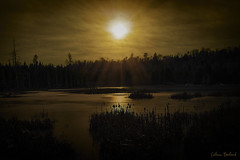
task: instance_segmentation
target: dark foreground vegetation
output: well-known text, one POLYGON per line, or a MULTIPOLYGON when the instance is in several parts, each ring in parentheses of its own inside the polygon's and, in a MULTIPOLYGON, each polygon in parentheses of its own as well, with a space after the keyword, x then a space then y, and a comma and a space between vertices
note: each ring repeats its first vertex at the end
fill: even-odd
POLYGON ((62 159, 75 159, 75 153, 68 143, 59 140, 54 137, 52 132, 54 121, 47 117, 47 114, 43 112, 41 115, 31 119, 32 120, 20 120, 16 118, 12 118, 7 120, 0 117, 0 159, 2 160, 23 159, 27 159, 31 160, 36 159, 41 160, 45 159, 49 160, 62 159))
POLYGON ((240 81, 240 49, 239 47, 216 50, 204 49, 191 51, 181 55, 180 54, 173 56, 164 56, 155 53, 152 57, 145 53, 143 57, 136 57, 132 55, 121 60, 107 60, 103 58, 99 60, 94 61, 78 60, 74 61, 71 56, 71 54, 68 55, 67 64, 66 66, 60 65, 55 66, 52 64, 45 65, 41 62, 38 61, 38 57, 36 54, 33 59, 33 63, 29 65, 17 63, 15 58, 14 63, 4 64, 6 65, 0 64, 0 89, 8 90, 11 89, 35 89, 58 88, 94 87, 95 86, 123 86, 146 85, 168 84, 170 83, 185 84, 189 83, 194 84, 238 84, 240 81))
MULTIPOLYGON (((240 112, 240 108, 235 106, 231 106, 231 103, 224 103, 217 108, 211 111, 198 114, 193 114, 178 112, 170 114, 167 105, 165 114, 158 114, 153 111, 145 111, 142 113, 133 113, 130 108, 125 109, 121 108, 113 109, 109 111, 93 114, 91 115, 90 124, 90 132, 95 141, 100 147, 100 159, 108 160, 117 159, 155 159, 173 160, 184 159, 197 159, 201 160, 206 159, 216 159, 220 157, 211 157, 211 153, 216 152, 220 153, 227 152, 237 152, 239 148, 240 138, 240 120, 239 116, 240 112)), ((221 159, 239 159, 239 153, 237 153, 237 157, 224 157, 221 159)))

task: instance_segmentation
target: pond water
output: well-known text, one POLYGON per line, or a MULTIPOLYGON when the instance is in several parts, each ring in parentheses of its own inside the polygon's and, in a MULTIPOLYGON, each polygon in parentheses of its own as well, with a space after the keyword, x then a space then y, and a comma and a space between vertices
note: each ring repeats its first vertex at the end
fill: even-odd
POLYGON ((71 93, 60 91, 40 91, 36 92, 27 92, 16 97, 8 98, 0 98, 0 114, 2 117, 9 118, 16 115, 20 119, 28 119, 41 112, 44 110, 48 112, 49 117, 54 119, 56 122, 54 128, 54 135, 60 138, 64 138, 71 143, 82 159, 98 159, 98 153, 88 130, 89 128, 89 123, 90 115, 95 112, 105 111, 106 109, 110 110, 111 106, 115 104, 123 106, 127 106, 127 104, 131 104, 132 108, 130 109, 136 112, 143 112, 145 108, 150 111, 154 109, 158 112, 164 113, 166 105, 169 105, 170 112, 180 111, 191 112, 202 112, 218 106, 223 103, 226 102, 238 103, 238 98, 230 97, 207 97, 195 98, 186 101, 180 100, 174 100, 169 98, 174 92, 170 91, 155 93, 153 94, 154 98, 150 99, 133 100, 128 97, 130 93, 120 93, 98 94, 85 94, 71 93))

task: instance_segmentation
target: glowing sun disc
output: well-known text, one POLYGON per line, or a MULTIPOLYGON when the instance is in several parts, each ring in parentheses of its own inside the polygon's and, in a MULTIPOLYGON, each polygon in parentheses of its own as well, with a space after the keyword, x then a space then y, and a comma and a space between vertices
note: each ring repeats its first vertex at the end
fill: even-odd
POLYGON ((108 31, 112 34, 115 39, 122 39, 129 33, 130 29, 130 27, 128 23, 119 21, 113 21, 115 22, 111 22, 109 26, 108 31))

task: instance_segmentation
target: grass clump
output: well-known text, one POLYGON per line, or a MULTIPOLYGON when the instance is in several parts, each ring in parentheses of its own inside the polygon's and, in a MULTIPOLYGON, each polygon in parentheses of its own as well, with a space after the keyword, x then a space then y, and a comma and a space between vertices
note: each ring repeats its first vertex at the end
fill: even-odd
POLYGON ((15 117, 7 120, 0 117, 0 159, 59 159, 73 159, 75 154, 73 150, 69 144, 64 141, 61 141, 54 137, 52 132, 54 121, 49 118, 46 113, 42 112, 39 116, 36 116, 30 120, 20 120, 15 117))

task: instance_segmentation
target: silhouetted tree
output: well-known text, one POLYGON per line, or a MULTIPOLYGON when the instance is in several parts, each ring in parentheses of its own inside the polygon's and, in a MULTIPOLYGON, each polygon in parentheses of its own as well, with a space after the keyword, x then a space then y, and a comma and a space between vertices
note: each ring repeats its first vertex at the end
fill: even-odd
POLYGON ((33 58, 33 63, 34 65, 38 65, 38 55, 36 53, 33 58))
POLYGON ((66 60, 66 64, 69 65, 73 64, 72 56, 70 52, 68 55, 68 58, 66 60))
POLYGON ((8 64, 4 65, 0 64, 0 88, 9 89, 40 88, 62 88, 85 87, 101 86, 144 85, 150 85, 172 83, 179 83, 183 84, 187 83, 200 84, 214 84, 219 83, 236 84, 240 82, 240 50, 239 46, 234 48, 228 48, 214 51, 208 49, 194 50, 181 55, 181 54, 174 56, 165 56, 155 53, 152 57, 145 53, 142 58, 131 55, 130 58, 126 58, 117 61, 101 58, 100 60, 90 61, 77 61, 73 62, 71 54, 69 52, 66 66, 60 65, 55 66, 51 64, 47 65, 44 65, 38 61, 38 56, 34 55, 33 60, 33 64, 15 65, 8 64))
POLYGON ((12 58, 12 62, 13 66, 16 66, 17 64, 17 58, 15 44, 15 40, 13 40, 13 45, 12 58))
POLYGON ((146 62, 148 59, 148 53, 144 53, 144 58, 146 62))

